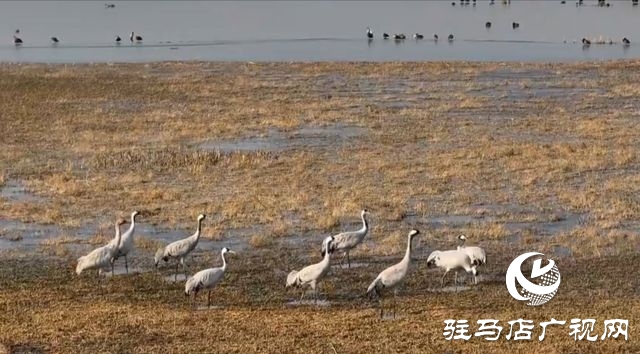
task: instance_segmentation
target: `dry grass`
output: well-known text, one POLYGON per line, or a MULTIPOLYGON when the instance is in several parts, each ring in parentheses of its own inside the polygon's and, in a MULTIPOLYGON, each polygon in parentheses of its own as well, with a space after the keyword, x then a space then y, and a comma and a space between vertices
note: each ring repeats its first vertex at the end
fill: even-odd
MULTIPOLYGON (((0 186, 12 179, 24 184, 39 200, 0 198, 0 219, 59 226, 65 231, 102 225, 91 239, 61 235, 40 241, 43 261, 10 253, 0 268, 0 304, 6 304, 0 342, 13 351, 93 352, 210 351, 212 342, 194 339, 213 338, 222 352, 487 351, 485 342, 448 343, 441 338, 442 319, 449 317, 476 319, 490 315, 507 320, 527 315, 534 319, 621 316, 635 317, 639 314, 636 278, 624 275, 640 249, 637 232, 640 209, 638 104, 632 99, 640 89, 640 61, 568 64, 438 63, 268 63, 253 65, 238 63, 162 63, 143 65, 0 65, 0 94, 0 132, 0 186), (192 312, 180 293, 180 285, 166 284, 153 273, 113 279, 98 285, 89 275, 76 280, 71 274, 78 248, 105 242, 112 236, 112 221, 140 209, 140 222, 192 231, 196 215, 206 213, 203 240, 223 245, 227 231, 236 230, 250 247, 230 263, 236 268, 215 295, 225 306, 222 310, 192 312), (421 229, 418 260, 431 250, 455 247, 455 236, 463 232, 490 252, 489 276, 502 277, 510 259, 519 252, 538 250, 562 258, 563 294, 539 313, 505 298, 503 281, 489 282, 452 300, 452 295, 429 292, 438 276, 419 266, 400 301, 405 317, 395 322, 378 322, 369 303, 357 296, 376 273, 402 256, 409 228, 421 229), (353 255, 372 264, 360 271, 337 272, 326 285, 329 298, 338 302, 328 309, 292 308, 281 305, 291 297, 281 289, 286 272, 318 258, 317 244, 325 235, 357 226, 357 213, 365 207, 373 214, 371 237, 353 255), (247 140, 254 136, 275 145, 254 151, 208 149, 206 142, 247 140), (356 126, 361 134, 344 138, 321 130, 356 126), (297 136, 303 130, 319 130, 318 136, 297 136), (270 142, 274 130, 287 139, 270 142), (556 254, 556 249, 567 249, 570 255, 556 254), (106 316, 114 321, 95 321, 106 316)), ((546 352, 639 351, 637 342, 608 341, 592 346, 574 342, 558 331, 553 340, 535 345, 546 352)), ((159 241, 138 236, 141 267, 146 268, 159 241)), ((490 351, 531 351, 531 345, 498 343, 490 351)), ((212 252, 194 254, 194 269, 219 262, 206 257, 212 252)))

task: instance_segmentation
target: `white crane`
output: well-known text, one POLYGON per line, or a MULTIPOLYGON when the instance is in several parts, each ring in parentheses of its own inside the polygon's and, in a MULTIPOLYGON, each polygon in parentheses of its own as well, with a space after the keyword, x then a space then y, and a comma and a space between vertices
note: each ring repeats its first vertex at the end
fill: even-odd
POLYGON ((420 233, 419 231, 414 229, 409 232, 407 246, 404 258, 398 263, 388 268, 381 272, 369 286, 367 290, 367 294, 371 295, 374 291, 380 299, 380 318, 383 318, 383 309, 381 295, 381 291, 384 289, 393 289, 394 294, 393 307, 394 318, 395 318, 397 289, 398 285, 402 283, 410 268, 412 243, 413 238, 420 233))
MULTIPOLYGON (((302 287, 309 285, 314 292, 314 303, 317 303, 317 283, 326 275, 330 268, 330 256, 332 252, 331 244, 333 241, 333 237, 329 236, 323 240, 323 248, 330 250, 324 253, 324 257, 322 261, 305 267, 299 271, 294 270, 289 273, 287 277, 286 286, 287 288, 291 286, 302 287)), ((303 289, 300 301, 303 299, 305 292, 303 289)))
POLYGON ((154 257, 156 269, 161 259, 168 263, 169 258, 174 258, 180 261, 176 263, 175 281, 177 281, 177 277, 178 265, 182 265, 185 272, 185 278, 186 276, 186 271, 185 258, 196 246, 199 240, 201 233, 201 224, 203 219, 205 219, 206 215, 200 214, 197 219, 197 231, 191 236, 186 238, 172 243, 163 248, 158 248, 154 257))
POLYGON ((193 276, 188 279, 185 284, 185 294, 188 296, 193 294, 193 302, 195 307, 197 293, 201 290, 206 289, 208 290, 208 294, 207 307, 210 307, 210 300, 211 290, 223 279, 227 266, 225 258, 226 253, 236 254, 235 252, 226 247, 221 250, 221 256, 223 264, 221 267, 211 268, 199 271, 193 276))
MULTIPOLYGON (((118 244, 117 253, 114 260, 116 260, 121 257, 124 257, 125 263, 126 272, 128 275, 128 262, 127 255, 133 250, 134 246, 135 217, 139 214, 138 210, 131 213, 131 224, 128 230, 122 235, 121 239, 118 244)), ((114 243, 115 239, 111 242, 114 243)))
MULTIPOLYGON (((356 231, 344 232, 333 236, 333 240, 331 243, 331 252, 339 251, 343 252, 343 256, 339 264, 342 266, 345 256, 348 261, 348 268, 350 268, 350 258, 349 254, 350 250, 354 248, 361 243, 369 230, 368 223, 365 216, 370 215, 366 208, 361 211, 361 217, 363 225, 362 228, 356 231)), ((326 249, 325 245, 323 242, 322 251, 322 255, 324 256, 326 249)))
POLYGON ((77 275, 80 275, 83 270, 98 269, 98 275, 102 274, 102 270, 110 265, 113 276, 114 272, 113 262, 117 251, 117 245, 121 238, 120 225, 121 225, 127 222, 122 219, 118 219, 115 226, 116 232, 114 240, 106 245, 98 248, 86 255, 79 258, 76 270, 77 275))
POLYGON ((454 271, 455 275, 455 286, 457 292, 457 275, 459 270, 463 270, 469 273, 473 274, 475 284, 477 284, 476 274, 477 275, 476 267, 471 260, 471 259, 465 252, 457 250, 440 251, 436 250, 430 254, 427 260, 427 266, 429 267, 436 266, 446 271, 442 276, 441 283, 444 287, 444 281, 446 276, 450 271, 454 271))
POLYGON ((479 247, 475 246, 465 246, 465 242, 468 238, 463 234, 458 236, 458 238, 461 242, 461 245, 457 246, 457 250, 461 250, 469 256, 471 260, 474 265, 478 266, 486 264, 486 255, 485 250, 479 247))

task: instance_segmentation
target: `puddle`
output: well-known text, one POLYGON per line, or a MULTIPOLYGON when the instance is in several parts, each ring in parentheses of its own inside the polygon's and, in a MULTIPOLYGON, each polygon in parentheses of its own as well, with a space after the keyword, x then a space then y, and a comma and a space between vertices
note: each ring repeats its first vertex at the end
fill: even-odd
POLYGON ((289 306, 316 306, 327 307, 331 304, 328 300, 324 300, 318 299, 317 302, 312 299, 303 299, 302 301, 296 300, 285 303, 289 306))
POLYGON ((43 200, 42 198, 35 195, 27 190, 25 186, 21 181, 11 179, 6 181, 0 189, 0 198, 15 202, 39 202, 43 200))
POLYGON ((371 264, 367 263, 352 262, 350 268, 348 268, 348 263, 347 265, 346 260, 342 265, 338 264, 335 264, 330 267, 333 269, 341 269, 348 270, 351 268, 356 268, 367 267, 371 264))
MULTIPOLYGON (((469 225, 499 222, 512 234, 511 242, 517 239, 513 234, 518 234, 526 230, 533 231, 536 235, 547 236, 552 236, 567 232, 585 223, 590 216, 586 213, 581 214, 565 214, 557 218, 557 220, 548 222, 540 221, 501 221, 502 218, 485 215, 445 215, 424 217, 410 214, 404 217, 408 223, 416 225, 427 225, 432 228, 459 227, 464 227, 469 225)), ((497 209, 493 210, 488 208, 485 210, 499 214, 502 212, 497 209)), ((542 219, 549 218, 540 214, 536 216, 542 219)), ((521 211, 510 209, 514 213, 518 213, 521 211)), ((523 210, 522 213, 529 213, 523 210)))
POLYGON ((427 217, 423 217, 416 215, 411 215, 409 214, 405 216, 405 220, 410 223, 420 225, 420 224, 427 225, 434 228, 452 227, 456 227, 481 222, 492 222, 496 218, 477 215, 446 215, 427 217))
MULTIPOLYGON (((122 259, 122 264, 120 264, 120 259, 116 261, 114 268, 114 275, 116 276, 123 275, 127 275, 127 272, 124 263, 124 259, 122 259)), ((152 269, 147 269, 143 270, 141 267, 135 266, 135 267, 130 265, 128 271, 129 275, 141 273, 148 272, 152 271, 152 269)), ((104 270, 104 272, 105 276, 110 277, 112 276, 110 267, 104 270)))
POLYGON ((432 288, 428 288, 427 291, 435 293, 454 293, 458 292, 471 290, 470 286, 463 285, 459 285, 456 287, 452 285, 450 286, 438 287, 432 288))
POLYGON ((348 126, 341 124, 330 125, 332 126, 318 127, 305 127, 289 132, 284 132, 274 129, 270 129, 265 136, 250 137, 228 140, 215 140, 204 143, 200 146, 204 149, 221 151, 222 152, 239 152, 264 151, 271 152, 282 151, 290 149, 313 149, 331 147, 349 142, 354 138, 364 135, 366 130, 360 127, 348 126))
POLYGON ((183 282, 184 282, 188 279, 188 275, 186 276, 182 273, 177 274, 177 281, 176 278, 176 273, 172 273, 172 274, 164 276, 163 277, 164 280, 170 283, 183 282))
POLYGON ((506 222, 502 225, 510 232, 515 233, 519 233, 525 230, 529 230, 533 232, 537 235, 548 236, 557 235, 571 230, 585 223, 588 218, 588 214, 567 214, 560 218, 560 220, 551 222, 506 222))

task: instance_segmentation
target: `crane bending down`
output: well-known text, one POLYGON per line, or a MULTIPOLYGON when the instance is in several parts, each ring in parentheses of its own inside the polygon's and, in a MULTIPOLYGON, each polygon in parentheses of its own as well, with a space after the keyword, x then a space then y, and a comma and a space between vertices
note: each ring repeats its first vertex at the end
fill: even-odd
POLYGON ((366 293, 370 295, 375 292, 375 293, 380 299, 380 318, 383 318, 383 310, 381 292, 384 289, 393 289, 394 296, 393 301, 393 313, 395 319, 396 309, 396 298, 398 285, 402 283, 409 270, 411 259, 410 255, 412 247, 412 241, 414 237, 420 233, 419 231, 414 229, 409 232, 406 252, 404 258, 398 263, 382 271, 369 286, 366 293))
POLYGON ((115 240, 111 241, 115 244, 118 244, 117 251, 114 261, 121 257, 124 257, 125 263, 126 272, 128 275, 128 262, 127 255, 133 250, 134 246, 135 217, 139 214, 138 210, 131 213, 131 224, 128 230, 123 234, 119 243, 115 243, 115 240))
MULTIPOLYGON (((350 258, 349 254, 350 250, 354 248, 363 241, 369 229, 367 220, 364 216, 370 215, 366 208, 361 211, 361 217, 363 225, 362 228, 356 231, 344 232, 333 236, 333 240, 331 243, 331 252, 340 251, 344 252, 340 264, 342 266, 345 256, 348 261, 348 268, 350 268, 350 258)), ((322 255, 324 256, 326 248, 323 242, 322 251, 322 255)))
MULTIPOLYGON (((323 248, 330 250, 324 253, 324 257, 322 261, 305 267, 299 271, 293 270, 287 275, 286 287, 294 286, 298 287, 302 287, 309 285, 314 292, 314 303, 317 303, 317 283, 326 275, 330 268, 330 256, 332 252, 331 244, 334 239, 331 235, 323 240, 323 248)), ((303 289, 300 301, 303 299, 305 292, 303 289)))
POLYGON ((206 215, 200 214, 197 219, 197 231, 191 236, 186 238, 172 243, 163 248, 158 248, 154 257, 156 269, 161 259, 168 263, 170 257, 180 261, 176 263, 175 281, 177 281, 177 277, 178 265, 182 265, 185 276, 187 275, 186 271, 185 258, 196 246, 199 240, 201 233, 201 224, 203 219, 205 219, 206 215))
POLYGON ((117 245, 121 238, 120 225, 121 225, 127 222, 122 219, 118 219, 115 226, 116 230, 115 238, 112 240, 115 242, 110 242, 106 245, 98 248, 86 255, 79 258, 78 257, 76 271, 77 275, 80 275, 82 271, 93 269, 98 269, 98 275, 100 275, 103 269, 111 265, 112 276, 114 273, 114 258, 117 252, 117 245))
POLYGON ((210 302, 211 290, 223 279, 227 266, 225 258, 226 253, 236 254, 235 252, 226 247, 222 249, 221 254, 223 265, 220 267, 206 269, 198 272, 187 280, 185 284, 185 295, 188 296, 193 294, 193 303, 195 307, 197 293, 201 290, 208 289, 207 307, 210 307, 210 302))
POLYGON ((486 253, 484 249, 476 246, 465 246, 465 242, 467 238, 463 233, 457 237, 462 242, 458 247, 457 245, 457 250, 461 250, 469 256, 471 260, 474 265, 478 266, 486 264, 486 253))

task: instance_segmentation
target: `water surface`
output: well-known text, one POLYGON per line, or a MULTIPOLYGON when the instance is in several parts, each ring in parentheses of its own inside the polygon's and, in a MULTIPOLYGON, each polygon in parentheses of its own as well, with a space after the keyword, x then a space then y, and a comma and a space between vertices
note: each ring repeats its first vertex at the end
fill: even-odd
POLYGON ((0 41, 0 62, 140 62, 172 60, 252 61, 327 61, 331 60, 400 61, 433 60, 567 61, 593 59, 640 58, 640 46, 633 42, 640 31, 640 6, 632 6, 631 1, 611 1, 611 7, 605 8, 596 6, 597 1, 585 1, 583 6, 576 6, 574 2, 513 0, 509 6, 497 0, 493 6, 488 0, 478 0, 476 5, 461 6, 458 0, 453 7, 450 1, 402 2, 318 1, 303 2, 281 1, 206 2, 192 1, 115 1, 116 8, 105 8, 103 2, 48 1, 0 2, 0 29, 6 41, 0 41), (593 45, 585 49, 579 42, 582 37, 615 41, 612 45, 593 45), (408 34, 408 39, 400 42, 380 39, 381 32, 408 34), (19 49, 14 46, 12 36, 17 28, 24 43, 19 49), (137 44, 128 41, 131 30, 143 36, 143 43, 137 44), (373 28, 376 38, 369 42, 365 37, 366 26, 373 28), (409 37, 416 32, 424 34, 425 40, 417 41, 409 37), (631 47, 624 47, 620 42, 626 35, 632 42, 631 47), (57 36, 61 42, 54 47, 50 42, 50 36, 57 36), (451 44, 444 38, 453 33, 456 39, 451 44), (118 35, 124 40, 117 46, 113 39, 118 35), (431 37, 437 33, 441 39, 436 43, 431 37), (511 22, 518 22, 520 27, 514 30, 511 22), (484 28, 487 21, 493 22, 490 29, 484 28))

